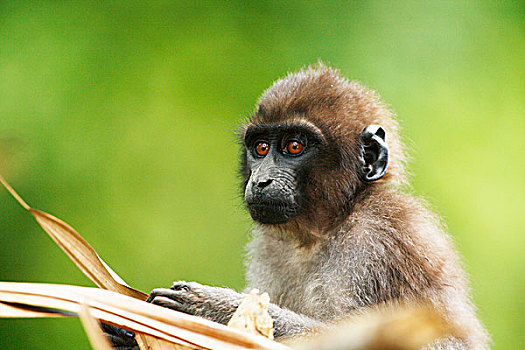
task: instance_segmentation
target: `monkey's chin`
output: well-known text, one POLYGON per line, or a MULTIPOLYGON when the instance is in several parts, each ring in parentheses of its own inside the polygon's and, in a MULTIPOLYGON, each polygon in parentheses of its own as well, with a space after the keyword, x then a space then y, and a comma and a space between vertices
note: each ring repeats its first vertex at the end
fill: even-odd
POLYGON ((262 224, 274 225, 283 224, 287 223, 292 217, 292 216, 289 210, 287 210, 281 206, 257 203, 247 204, 252 219, 262 224))

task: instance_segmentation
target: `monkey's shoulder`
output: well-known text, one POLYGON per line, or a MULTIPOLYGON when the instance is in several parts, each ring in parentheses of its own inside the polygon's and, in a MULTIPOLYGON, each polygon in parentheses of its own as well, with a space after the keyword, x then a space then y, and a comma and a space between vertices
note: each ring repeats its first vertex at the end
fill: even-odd
POLYGON ((446 241, 448 236, 442 224, 439 216, 431 210, 425 200, 419 197, 396 190, 387 188, 377 190, 362 200, 354 209, 345 222, 342 227, 342 231, 346 231, 361 232, 368 235, 373 235, 377 233, 380 236, 395 237, 401 234, 404 238, 431 237, 437 241, 444 240, 446 241), (445 239, 437 239, 438 236, 445 239))
POLYGON ((427 203, 422 199, 409 194, 387 189, 370 196, 363 200, 343 225, 338 239, 346 242, 338 242, 339 246, 348 247, 347 255, 354 255, 359 252, 360 258, 368 262, 372 269, 390 274, 393 279, 400 279, 414 289, 438 288, 453 279, 460 284, 464 283, 464 275, 460 261, 452 240, 441 221, 438 215, 430 210, 427 203))

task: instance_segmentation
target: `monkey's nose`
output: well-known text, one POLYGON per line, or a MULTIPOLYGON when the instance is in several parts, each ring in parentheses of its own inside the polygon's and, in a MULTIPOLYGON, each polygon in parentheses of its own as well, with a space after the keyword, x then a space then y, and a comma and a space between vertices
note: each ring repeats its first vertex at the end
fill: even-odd
POLYGON ((272 183, 273 181, 273 179, 268 179, 264 181, 260 181, 257 183, 257 187, 262 188, 266 187, 272 183))

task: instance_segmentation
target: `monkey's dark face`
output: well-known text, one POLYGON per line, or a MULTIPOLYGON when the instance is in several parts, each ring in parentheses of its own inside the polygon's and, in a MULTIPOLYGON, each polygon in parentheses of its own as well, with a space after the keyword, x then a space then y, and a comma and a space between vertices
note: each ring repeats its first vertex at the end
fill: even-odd
POLYGON ((248 176, 245 186, 244 196, 247 206, 252 217, 255 221, 265 224, 282 224, 286 223, 301 213, 304 189, 309 170, 313 161, 319 153, 324 141, 321 131, 311 124, 304 121, 253 125, 246 130, 244 141, 245 151, 245 171, 248 176))
POLYGON ((290 118, 290 121, 271 123, 252 124, 248 126, 244 135, 243 174, 245 175, 244 188, 245 201, 253 219, 261 224, 279 225, 286 224, 293 220, 295 228, 312 229, 312 225, 319 228, 336 224, 338 220, 345 216, 356 190, 364 184, 378 180, 385 174, 388 158, 388 149, 385 143, 385 131, 377 125, 371 125, 365 128, 355 141, 357 150, 353 152, 356 156, 352 162, 353 166, 346 166, 351 170, 346 170, 342 164, 341 145, 325 135, 316 125, 304 119, 290 118))

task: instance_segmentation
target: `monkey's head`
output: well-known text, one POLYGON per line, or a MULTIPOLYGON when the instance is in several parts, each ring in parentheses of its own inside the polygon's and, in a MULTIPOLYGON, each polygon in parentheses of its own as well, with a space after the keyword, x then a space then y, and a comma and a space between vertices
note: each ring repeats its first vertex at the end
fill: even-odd
POLYGON ((253 219, 261 224, 272 226, 297 237, 305 244, 311 242, 313 238, 333 229, 347 217, 361 196, 373 193, 373 189, 388 184, 399 185, 404 183, 403 168, 404 155, 397 134, 397 124, 389 111, 374 92, 344 78, 336 70, 321 64, 316 64, 275 82, 260 98, 255 113, 242 128, 241 141, 243 148, 241 163, 241 173, 246 204, 253 219))

